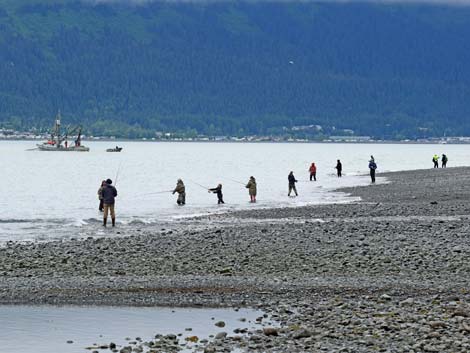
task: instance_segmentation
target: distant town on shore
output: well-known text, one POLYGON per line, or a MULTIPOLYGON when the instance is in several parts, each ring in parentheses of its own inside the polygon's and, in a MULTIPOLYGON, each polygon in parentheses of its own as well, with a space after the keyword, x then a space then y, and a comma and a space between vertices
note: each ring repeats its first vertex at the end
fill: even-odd
MULTIPOLYGON (((148 141, 201 142, 296 142, 300 143, 305 142, 342 143, 385 143, 389 142, 402 143, 428 143, 451 144, 470 144, 470 136, 435 137, 411 139, 386 139, 376 138, 369 136, 356 136, 352 130, 348 130, 346 135, 314 136, 301 137, 286 133, 285 135, 258 135, 236 136, 214 136, 202 135, 190 136, 183 133, 167 132, 156 131, 154 137, 145 137, 132 139, 113 136, 105 136, 83 135, 82 138, 88 141, 108 141, 113 140, 148 141)), ((13 129, 6 129, 0 128, 0 140, 46 140, 51 137, 49 132, 40 132, 33 129, 30 131, 17 131, 13 129)), ((346 131, 342 130, 343 134, 346 131)))

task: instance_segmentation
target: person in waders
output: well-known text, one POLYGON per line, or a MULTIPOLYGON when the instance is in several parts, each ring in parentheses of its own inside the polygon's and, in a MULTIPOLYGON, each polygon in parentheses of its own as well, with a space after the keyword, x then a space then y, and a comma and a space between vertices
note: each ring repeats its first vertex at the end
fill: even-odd
POLYGON ((315 182, 316 180, 316 176, 317 168, 314 162, 313 161, 309 169, 310 175, 310 181, 312 181, 312 178, 315 182))
POLYGON ((256 179, 252 176, 251 176, 248 183, 247 183, 246 187, 249 191, 250 198, 250 202, 254 203, 256 202, 257 190, 257 186, 256 179))
POLYGON ((342 164, 340 160, 338 158, 337 163, 337 164, 335 168, 337 169, 337 178, 342 177, 342 164))
POLYGON ((104 187, 102 188, 101 195, 103 199, 104 210, 103 221, 103 226, 106 227, 107 223, 108 213, 110 213, 113 227, 115 226, 115 199, 117 196, 117 192, 116 188, 112 184, 112 179, 107 179, 104 187))
POLYGON ((369 162, 369 167, 370 171, 371 181, 373 183, 375 183, 376 179, 375 176, 377 167, 377 163, 376 165, 375 160, 371 159, 369 162))
POLYGON ((438 155, 434 155, 432 159, 432 160, 434 164, 434 168, 439 168, 439 157, 438 155))
POLYGON ((215 188, 212 188, 207 191, 217 194, 218 202, 218 204, 224 204, 222 190, 222 184, 217 184, 219 185, 215 188))
POLYGON ((100 187, 97 192, 99 200, 99 212, 103 212, 104 208, 104 204, 102 194, 103 187, 106 185, 106 180, 103 180, 100 187))
POLYGON ((177 184, 175 188, 172 193, 173 194, 178 193, 177 204, 181 206, 184 205, 185 205, 185 199, 186 195, 185 190, 185 186, 182 180, 178 178, 177 183, 177 184))
POLYGON ((293 171, 291 171, 288 176, 288 196, 290 197, 291 192, 294 191, 296 197, 297 196, 298 196, 295 183, 299 182, 296 180, 294 174, 293 176, 293 171))
POLYGON ((444 154, 442 154, 441 162, 442 164, 442 168, 446 168, 447 163, 448 161, 448 157, 444 154))

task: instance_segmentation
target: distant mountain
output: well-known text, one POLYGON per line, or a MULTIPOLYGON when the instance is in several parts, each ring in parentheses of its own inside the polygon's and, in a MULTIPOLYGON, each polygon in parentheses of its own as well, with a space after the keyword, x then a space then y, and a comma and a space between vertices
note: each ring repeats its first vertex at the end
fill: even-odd
POLYGON ((283 133, 283 127, 321 125, 323 129, 314 133, 337 134, 340 129, 352 129, 355 134, 391 138, 450 135, 470 135, 470 8, 464 7, 420 5, 391 5, 344 3, 203 2, 199 4, 159 2, 138 6, 59 0, 3 0, 0 5, 0 125, 14 127, 49 127, 58 108, 68 123, 82 123, 92 133, 131 137, 150 136, 156 131, 175 131, 221 135, 283 133))

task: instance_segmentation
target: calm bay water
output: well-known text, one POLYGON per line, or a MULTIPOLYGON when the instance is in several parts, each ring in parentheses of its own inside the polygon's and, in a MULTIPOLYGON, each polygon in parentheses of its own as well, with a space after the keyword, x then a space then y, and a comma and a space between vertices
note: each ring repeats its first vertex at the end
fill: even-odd
POLYGON ((343 194, 329 192, 336 187, 368 184, 368 160, 371 153, 377 159, 379 177, 381 172, 425 168, 430 168, 432 155, 446 153, 449 158, 449 166, 470 165, 469 147, 465 145, 348 144, 286 144, 264 143, 252 144, 230 143, 177 143, 125 142, 118 144, 124 147, 123 153, 105 153, 106 148, 113 147, 116 143, 102 142, 86 142, 91 149, 89 153, 70 153, 26 151, 35 146, 34 142, 26 141, 17 142, 1 141, 0 146, 0 160, 3 167, 0 188, 0 241, 46 239, 64 236, 83 226, 100 229, 101 216, 98 211, 97 190, 102 179, 110 178, 117 181, 118 196, 117 205, 118 222, 125 224, 138 221, 148 223, 163 221, 175 221, 193 215, 233 210, 265 207, 296 206, 319 203, 348 201, 343 194), (178 178, 183 178, 187 189, 187 206, 179 207, 175 204, 176 196, 168 192, 158 194, 154 193, 173 189, 178 178), (258 204, 250 204, 248 193, 244 186, 251 174, 258 180, 258 204), (287 175, 291 169, 299 181, 297 186, 300 196, 296 198, 287 198, 287 175), (225 204, 218 207, 216 195, 207 193, 206 187, 214 187, 222 182, 225 204), (318 167, 318 182, 308 182, 308 167, 313 160, 318 167), (341 159, 345 176, 341 179, 335 178, 336 159, 341 159))

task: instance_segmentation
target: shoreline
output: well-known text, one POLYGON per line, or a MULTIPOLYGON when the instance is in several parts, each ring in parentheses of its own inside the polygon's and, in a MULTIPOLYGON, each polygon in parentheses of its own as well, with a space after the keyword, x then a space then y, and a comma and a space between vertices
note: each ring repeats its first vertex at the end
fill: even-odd
MULTIPOLYGON (((223 143, 246 144, 296 144, 294 143, 303 144, 369 144, 398 144, 421 145, 466 145, 470 144, 470 136, 468 141, 447 141, 444 143, 440 142, 443 140, 431 141, 417 141, 385 140, 356 141, 340 140, 336 141, 312 140, 302 141, 304 140, 284 141, 259 140, 251 141, 223 140, 185 140, 187 139, 179 140, 152 140, 152 138, 142 139, 115 139, 107 138, 93 139, 83 138, 83 142, 137 142, 144 143, 148 142, 153 143, 223 143)), ((30 141, 40 143, 44 142, 44 139, 36 139, 32 138, 28 139, 19 138, 15 139, 10 139, 0 138, 0 142, 5 141, 19 142, 20 141, 30 141)))
POLYGON ((125 236, 24 244, 11 243, 0 249, 0 304, 107 305, 130 306, 251 307, 263 310, 282 325, 275 336, 255 332, 240 341, 228 339, 216 343, 220 347, 236 347, 243 343, 255 345, 247 351, 277 352, 281 346, 283 351, 302 352, 322 350, 336 351, 347 345, 350 352, 368 352, 384 349, 395 352, 465 352, 469 350, 470 310, 470 262, 470 203, 470 167, 434 169, 379 174, 391 183, 349 188, 338 190, 361 198, 361 202, 276 209, 249 210, 198 218, 194 228, 189 224, 165 230, 148 227, 126 231, 125 236), (258 337, 254 343, 249 340, 254 335, 258 337))

